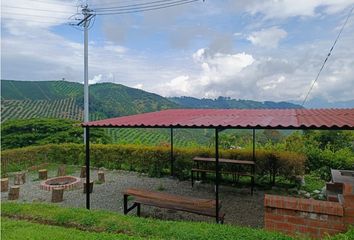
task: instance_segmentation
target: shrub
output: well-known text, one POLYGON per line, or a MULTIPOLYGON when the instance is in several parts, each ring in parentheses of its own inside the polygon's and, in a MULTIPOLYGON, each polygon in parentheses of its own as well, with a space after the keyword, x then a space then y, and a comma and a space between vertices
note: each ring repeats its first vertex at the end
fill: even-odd
MULTIPOLYGON (((91 144, 91 165, 97 167, 104 167, 110 169, 121 169, 140 172, 147 173, 151 176, 159 177, 170 171, 170 148, 167 146, 155 147, 147 146, 91 144)), ((19 166, 23 169, 45 162, 79 165, 83 164, 85 157, 84 146, 80 144, 51 144, 47 145, 6 150, 1 152, 1 163, 3 172, 11 170, 13 166, 19 166)), ((291 180, 294 176, 303 174, 304 168, 305 157, 299 153, 282 151, 266 150, 260 149, 256 151, 256 172, 261 175, 272 173, 272 176, 279 175, 291 180)), ((192 159, 196 156, 209 157, 214 157, 213 149, 207 148, 175 148, 174 153, 175 160, 174 165, 176 175, 181 179, 189 178, 193 163, 192 159)), ((220 157, 225 158, 247 160, 252 160, 252 149, 232 149, 230 150, 220 150, 220 157)), ((233 167, 229 165, 225 167, 233 167)))

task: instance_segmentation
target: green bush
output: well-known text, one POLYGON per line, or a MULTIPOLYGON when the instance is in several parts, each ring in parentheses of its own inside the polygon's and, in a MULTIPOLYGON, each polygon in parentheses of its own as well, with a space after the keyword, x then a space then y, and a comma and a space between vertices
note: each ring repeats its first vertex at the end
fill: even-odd
MULTIPOLYGON (((110 169, 121 169, 140 172, 147 173, 151 176, 159 177, 170 172, 170 149, 168 146, 154 147, 150 146, 120 145, 91 144, 91 165, 97 167, 104 167, 110 169)), ((85 154, 85 149, 83 145, 79 144, 51 144, 47 145, 5 150, 1 154, 1 161, 3 172, 10 171, 15 166, 24 169, 44 162, 80 165, 84 164, 85 154)), ((305 157, 298 153, 282 151, 276 152, 272 150, 263 150, 261 149, 256 151, 256 172, 261 175, 267 174, 274 169, 269 169, 269 162, 274 156, 277 161, 276 169, 273 172, 278 176, 282 176, 287 179, 292 179, 294 176, 303 174, 304 168, 305 157)), ((212 149, 208 148, 175 148, 174 153, 175 158, 174 165, 176 174, 180 179, 189 178, 190 173, 193 163, 192 159, 196 156, 209 157, 213 157, 214 153, 212 149)), ((230 150, 221 150, 220 157, 225 158, 247 160, 252 160, 252 153, 251 149, 234 149, 230 150)), ((228 165, 223 168, 232 167, 228 165)))

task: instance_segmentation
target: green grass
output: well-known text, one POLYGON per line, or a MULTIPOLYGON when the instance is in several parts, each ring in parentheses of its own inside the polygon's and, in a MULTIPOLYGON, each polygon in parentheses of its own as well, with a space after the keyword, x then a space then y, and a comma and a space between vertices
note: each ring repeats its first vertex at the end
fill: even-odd
MULTIPOLYGON (((111 212, 81 209, 75 208, 63 208, 53 205, 35 203, 31 204, 26 203, 22 204, 10 202, 2 203, 2 215, 6 217, 21 219, 30 219, 33 221, 42 222, 63 227, 70 227, 74 226, 78 229, 91 232, 100 231, 113 234, 118 233, 123 233, 128 236, 135 237, 159 239, 247 239, 294 239, 279 233, 265 231, 260 229, 256 229, 226 225, 221 225, 205 223, 168 221, 164 221, 153 219, 140 218, 133 216, 127 216, 111 212)), ((71 231, 71 227, 64 230, 71 231)))
MULTIPOLYGON (((299 237, 294 238, 279 233, 256 229, 226 225, 211 224, 207 223, 167 221, 140 218, 132 216, 127 216, 111 212, 81 209, 77 208, 63 208, 54 205, 34 203, 33 204, 23 203, 6 202, 1 204, 2 208, 1 229, 2 239, 10 240, 27 239, 48 239, 52 240, 67 239, 108 239, 197 239, 258 239, 262 240, 272 239, 276 240, 285 239, 303 239, 299 237)), ((354 239, 354 228, 351 228, 348 232, 325 238, 327 240, 347 240, 354 239)))
POLYGON ((19 220, 14 220, 6 218, 1 218, 1 234, 3 240, 19 240, 23 239, 34 240, 69 240, 73 239, 80 240, 100 240, 123 239, 142 239, 138 237, 131 237, 127 235, 121 234, 104 233, 88 232, 82 231, 75 229, 71 228, 67 228, 56 226, 46 225, 19 220))

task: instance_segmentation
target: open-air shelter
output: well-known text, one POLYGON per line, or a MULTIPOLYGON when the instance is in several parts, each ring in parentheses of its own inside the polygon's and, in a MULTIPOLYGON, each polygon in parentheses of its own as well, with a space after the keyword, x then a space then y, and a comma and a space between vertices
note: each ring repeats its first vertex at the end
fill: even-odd
MULTIPOLYGON (((253 129, 253 161, 255 158, 255 129, 282 129, 305 130, 354 130, 354 108, 348 109, 173 109, 133 115, 88 122, 82 125, 86 130, 86 182, 90 183, 90 128, 163 128, 170 129, 171 139, 170 159, 171 169, 171 176, 174 172, 173 137, 173 129, 183 128, 204 129, 215 129, 215 197, 216 205, 215 207, 217 223, 219 218, 219 188, 220 176, 219 153, 219 132, 228 129, 253 129)), ((90 197, 89 184, 86 184, 86 208, 90 210, 90 197)))

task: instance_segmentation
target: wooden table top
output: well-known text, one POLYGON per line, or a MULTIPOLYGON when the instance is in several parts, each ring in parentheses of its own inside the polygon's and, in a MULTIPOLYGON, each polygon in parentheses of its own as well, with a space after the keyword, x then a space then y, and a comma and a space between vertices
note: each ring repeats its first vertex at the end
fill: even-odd
MULTIPOLYGON (((244 160, 239 160, 229 159, 219 158, 219 162, 222 163, 240 164, 251 165, 255 165, 255 163, 254 161, 244 160)), ((206 162, 214 162, 216 161, 215 158, 207 158, 199 157, 195 157, 194 156, 193 161, 206 162)))

